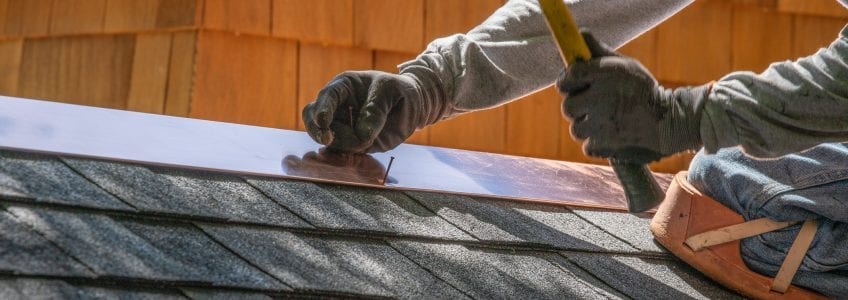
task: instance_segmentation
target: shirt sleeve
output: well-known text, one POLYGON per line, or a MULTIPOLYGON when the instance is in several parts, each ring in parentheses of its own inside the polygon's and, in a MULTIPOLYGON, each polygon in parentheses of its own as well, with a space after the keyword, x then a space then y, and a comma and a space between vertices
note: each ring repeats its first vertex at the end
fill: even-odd
MULTIPOLYGON (((519 97, 551 85, 562 71, 564 67, 536 0, 510 0, 481 24, 465 34, 458 34, 434 40, 416 59, 399 65, 400 71, 414 73, 432 73, 419 77, 426 94, 441 98, 435 100, 443 105, 429 123, 467 112, 499 106, 519 97)), ((599 40, 612 47, 617 48, 674 14, 695 0, 565 0, 580 27, 590 30, 599 40)))
POLYGON ((722 148, 740 145, 746 153, 756 157, 775 157, 801 151, 822 143, 848 141, 848 53, 848 26, 832 44, 812 55, 795 61, 788 61, 771 64, 763 73, 739 72, 731 73, 716 83, 705 104, 700 129, 706 152, 713 153, 722 148))

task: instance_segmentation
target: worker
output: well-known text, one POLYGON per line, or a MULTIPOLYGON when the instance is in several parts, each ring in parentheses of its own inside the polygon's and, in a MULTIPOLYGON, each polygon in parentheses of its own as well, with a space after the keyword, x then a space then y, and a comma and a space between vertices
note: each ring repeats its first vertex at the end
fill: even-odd
MULTIPOLYGON (((668 89, 660 86, 648 70, 637 61, 613 50, 691 4, 693 0, 590 0, 566 2, 579 25, 592 33, 585 36, 594 59, 564 68, 536 0, 510 0, 483 23, 467 33, 434 40, 418 58, 400 65, 398 74, 370 71, 345 72, 333 78, 303 110, 303 120, 311 138, 333 150, 360 153, 385 151, 398 146, 416 130, 463 113, 495 107, 555 83, 564 96, 563 113, 571 122, 572 137, 582 140, 586 155, 612 157, 644 164, 678 152, 703 148, 690 165, 689 182, 748 219, 766 217, 779 221, 819 219, 817 235, 792 283, 835 297, 848 295, 848 158, 848 146, 834 142, 848 141, 848 30, 844 30, 830 46, 797 61, 774 63, 764 73, 737 72, 702 86, 668 89)), ((742 240, 742 256, 752 270, 774 276, 798 230, 798 226, 742 240)))

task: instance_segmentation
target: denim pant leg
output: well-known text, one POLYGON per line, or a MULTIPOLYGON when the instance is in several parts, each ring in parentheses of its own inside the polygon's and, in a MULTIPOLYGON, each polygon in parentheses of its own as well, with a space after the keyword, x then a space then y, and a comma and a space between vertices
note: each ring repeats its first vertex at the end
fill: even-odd
MULTIPOLYGON (((754 159, 745 155, 739 148, 724 149, 713 155, 698 152, 689 169, 689 181, 703 192, 739 213, 747 220, 765 217, 780 221, 799 221, 814 218, 819 220, 818 230, 807 254, 792 283, 807 287, 832 297, 848 297, 848 144, 821 144, 802 153, 784 156, 776 159, 754 159)), ((785 229, 745 239, 741 243, 742 258, 752 270, 771 276, 775 275, 800 228, 796 225, 785 229)))

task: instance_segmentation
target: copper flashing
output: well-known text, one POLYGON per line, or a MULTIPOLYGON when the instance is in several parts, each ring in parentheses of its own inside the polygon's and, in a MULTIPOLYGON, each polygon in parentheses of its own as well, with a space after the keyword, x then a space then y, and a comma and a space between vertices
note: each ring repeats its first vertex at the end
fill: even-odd
MULTIPOLYGON (((610 167, 542 159, 405 144, 389 152, 370 155, 343 155, 328 153, 302 132, 149 114, 0 96, 0 148, 165 166, 241 174, 287 178, 390 189, 419 190, 588 207, 605 208, 626 211, 627 207, 620 185, 610 167), (388 175, 385 168, 392 156, 396 158, 388 175)), ((667 186, 671 177, 667 175, 657 175, 662 185, 667 186)))

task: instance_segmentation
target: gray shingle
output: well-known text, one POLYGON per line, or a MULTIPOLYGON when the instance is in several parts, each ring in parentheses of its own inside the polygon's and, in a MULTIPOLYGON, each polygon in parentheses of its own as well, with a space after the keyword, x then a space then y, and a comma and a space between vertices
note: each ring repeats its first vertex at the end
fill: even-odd
POLYGON ((569 249, 575 249, 591 251, 601 251, 632 252, 636 249, 608 234, 570 212, 567 208, 555 206, 490 199, 426 192, 406 192, 447 220, 482 240, 506 242, 529 242, 569 249))
POLYGON ((335 229, 352 229, 391 232, 401 234, 467 240, 473 239, 401 192, 394 191, 309 183, 305 182, 258 179, 249 179, 250 183, 255 186, 316 226, 335 229))
POLYGON ((226 219, 288 226, 309 227, 305 222, 246 183, 240 177, 204 172, 156 168, 150 169, 138 165, 74 159, 63 159, 72 167, 107 190, 142 210, 222 218, 226 219))
POLYGON ((23 224, 18 223, 15 217, 4 211, 0 215, 0 270, 11 271, 23 274, 58 275, 65 275, 90 277, 94 275, 84 266, 72 259, 53 244, 23 224))
POLYGON ((311 237, 277 230, 235 228, 216 225, 201 225, 202 228, 216 239, 266 271, 294 287, 302 289, 313 289, 373 295, 394 296, 405 298, 465 298, 462 294, 425 271, 384 243, 380 243, 311 237))
POLYGON ((282 284, 253 267, 210 239, 198 229, 177 224, 151 224, 125 221, 119 223, 108 217, 99 215, 77 214, 59 211, 21 207, 8 207, 10 212, 94 270, 99 275, 106 275, 161 280, 198 281, 219 285, 279 289, 285 288, 282 284))
POLYGON ((572 211, 576 214, 607 232, 625 241, 631 245, 641 250, 640 252, 649 252, 658 254, 662 253, 671 256, 666 250, 656 243, 650 231, 650 227, 651 215, 642 214, 636 215, 624 212, 618 212, 578 208, 573 208, 572 211))
POLYGON ((476 298, 491 299, 577 299, 618 298, 615 292, 607 286, 575 268, 564 268, 548 261, 546 257, 554 254, 532 254, 468 248, 464 246, 447 244, 433 244, 403 241, 391 241, 394 247, 439 277, 476 298))
POLYGON ((687 298, 706 299, 731 299, 740 297, 722 288, 687 265, 676 260, 654 259, 600 255, 583 253, 562 253, 573 263, 578 265, 616 289, 635 299, 683 299, 687 298))
POLYGON ((182 288, 181 291, 191 299, 202 300, 228 300, 232 299, 249 300, 273 300, 270 296, 260 293, 242 292, 218 290, 197 289, 187 288, 182 288))
POLYGON ((19 299, 124 299, 131 300, 162 299, 166 300, 175 299, 187 299, 175 292, 127 289, 123 288, 113 288, 82 286, 72 285, 60 280, 51 280, 16 278, 2 278, 0 281, 0 299, 6 299, 10 300, 19 299))
POLYGON ((133 210, 129 206, 105 192, 69 168, 59 160, 48 156, 0 150, 0 195, 18 196, 32 198, 38 201, 78 205, 127 210, 133 210))

